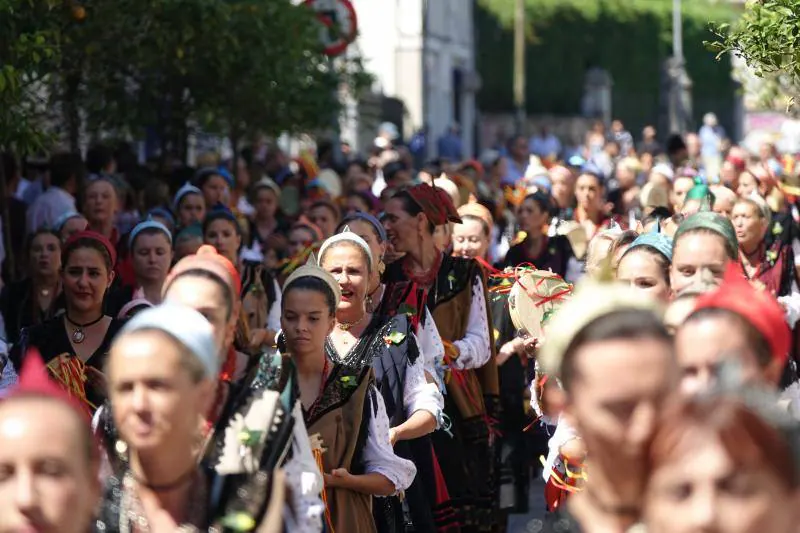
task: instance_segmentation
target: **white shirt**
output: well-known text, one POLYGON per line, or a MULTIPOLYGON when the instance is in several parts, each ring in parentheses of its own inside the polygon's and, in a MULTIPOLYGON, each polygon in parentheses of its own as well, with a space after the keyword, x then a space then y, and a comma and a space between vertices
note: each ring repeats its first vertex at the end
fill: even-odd
POLYGON ((54 186, 51 186, 34 201, 29 208, 27 213, 26 226, 27 233, 30 235, 42 227, 52 227, 55 222, 64 214, 71 211, 76 211, 75 198, 62 188, 54 186))

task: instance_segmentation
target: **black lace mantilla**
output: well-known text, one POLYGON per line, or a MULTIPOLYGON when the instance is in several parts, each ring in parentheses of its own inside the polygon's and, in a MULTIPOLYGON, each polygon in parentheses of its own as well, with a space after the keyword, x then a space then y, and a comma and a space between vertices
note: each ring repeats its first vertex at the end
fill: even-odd
POLYGON ((334 362, 332 370, 328 376, 321 398, 312 406, 310 411, 303 410, 307 428, 311 426, 328 413, 346 404, 365 379, 372 379, 371 367, 352 368, 334 362))

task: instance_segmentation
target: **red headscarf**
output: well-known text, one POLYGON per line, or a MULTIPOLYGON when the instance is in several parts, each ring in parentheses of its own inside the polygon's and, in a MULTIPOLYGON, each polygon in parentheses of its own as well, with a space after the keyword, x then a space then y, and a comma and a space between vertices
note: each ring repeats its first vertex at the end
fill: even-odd
POLYGON ((791 345, 791 332, 785 320, 785 314, 780 304, 768 291, 759 291, 750 282, 746 280, 738 264, 732 261, 728 265, 723 281, 718 289, 700 296, 696 303, 695 310, 710 308, 724 309, 732 312, 740 316, 753 326, 767 341, 771 349, 773 358, 782 362, 786 361, 791 345))
POLYGON ((112 268, 116 265, 117 259, 117 253, 115 247, 106 237, 99 233, 91 230, 85 230, 74 233, 66 242, 63 249, 66 249, 73 245, 78 239, 91 239, 101 244, 105 249, 110 257, 112 268))
POLYGON ((437 226, 443 225, 449 221, 458 223, 462 222, 453 204, 451 197, 446 192, 439 188, 423 183, 421 183, 406 189, 413 200, 417 203, 431 223, 437 226))
POLYGON ((226 258, 217 252, 213 246, 207 245, 202 245, 195 254, 187 256, 180 260, 171 270, 167 276, 163 285, 165 292, 173 280, 180 274, 187 271, 196 269, 209 271, 224 281, 231 289, 234 301, 239 298, 241 291, 241 278, 236 267, 226 258))

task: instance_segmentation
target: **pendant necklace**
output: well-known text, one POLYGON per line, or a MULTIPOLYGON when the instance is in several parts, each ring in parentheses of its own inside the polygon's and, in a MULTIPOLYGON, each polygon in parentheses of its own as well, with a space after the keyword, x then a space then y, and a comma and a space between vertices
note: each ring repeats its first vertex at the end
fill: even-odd
POLYGON ((71 337, 72 341, 76 344, 80 344, 85 341, 86 335, 84 329, 92 326, 98 323, 105 317, 102 313, 100 317, 90 322, 82 324, 77 323, 71 319, 66 313, 65 318, 70 325, 74 327, 71 337))
POLYGON ((367 317, 367 313, 364 313, 358 320, 349 323, 345 322, 339 322, 337 325, 338 328, 343 331, 349 331, 352 327, 357 325, 361 323, 367 317))

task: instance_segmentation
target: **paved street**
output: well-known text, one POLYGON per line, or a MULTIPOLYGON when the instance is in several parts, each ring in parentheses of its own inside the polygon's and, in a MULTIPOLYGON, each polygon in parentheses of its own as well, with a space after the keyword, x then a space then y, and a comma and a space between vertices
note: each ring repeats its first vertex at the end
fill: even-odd
POLYGON ((541 530, 543 517, 545 513, 544 490, 544 483, 538 474, 532 482, 529 495, 530 507, 530 512, 526 514, 512 514, 509 519, 507 533, 536 533, 541 530))

